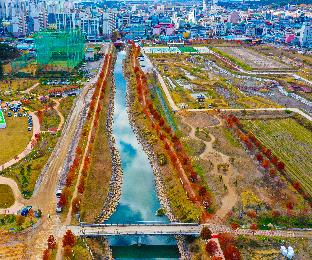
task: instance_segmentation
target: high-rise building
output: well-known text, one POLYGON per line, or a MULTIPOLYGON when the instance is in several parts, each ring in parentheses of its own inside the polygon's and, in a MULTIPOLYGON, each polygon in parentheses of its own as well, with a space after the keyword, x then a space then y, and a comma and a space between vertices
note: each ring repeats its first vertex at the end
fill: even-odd
POLYGON ((99 36, 99 28, 100 22, 99 18, 83 17, 81 20, 81 29, 83 33, 87 36, 99 36))
POLYGON ((106 36, 106 37, 111 35, 112 33, 116 28, 116 20, 117 16, 115 11, 114 13, 114 10, 107 10, 107 11, 103 13, 103 35, 106 36))
POLYGON ((308 23, 303 23, 303 25, 300 31, 299 41, 300 41, 301 46, 305 47, 309 47, 312 46, 312 25, 308 23))
POLYGON ((206 0, 203 0, 203 12, 207 11, 207 9, 206 0))

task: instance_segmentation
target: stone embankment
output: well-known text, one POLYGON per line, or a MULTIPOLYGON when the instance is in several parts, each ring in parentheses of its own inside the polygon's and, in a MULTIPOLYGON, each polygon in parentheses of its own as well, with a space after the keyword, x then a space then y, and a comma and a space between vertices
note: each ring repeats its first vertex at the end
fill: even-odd
MULTIPOLYGON (((162 208, 165 209, 167 216, 171 222, 178 221, 178 220, 174 215, 172 211, 170 206, 170 202, 166 195, 163 177, 160 168, 157 157, 154 151, 152 146, 148 143, 142 135, 138 127, 136 126, 135 119, 131 110, 131 106, 134 102, 134 95, 131 94, 131 86, 128 85, 126 95, 128 115, 131 126, 138 140, 141 144, 144 150, 147 155, 153 170, 155 178, 155 184, 158 197, 162 208)), ((184 236, 175 236, 180 254, 180 259, 191 259, 190 256, 188 247, 184 236)), ((127 75, 126 73, 123 74, 127 75)))
MULTIPOLYGON (((172 211, 170 206, 170 202, 167 197, 165 190, 164 181, 161 172, 157 157, 154 151, 152 146, 148 143, 142 135, 138 127, 136 126, 135 119, 131 110, 131 106, 134 102, 134 95, 131 95, 131 87, 127 85, 127 91, 126 95, 128 115, 131 126, 138 140, 142 146, 144 151, 147 155, 153 170, 155 178, 155 184, 158 197, 160 201, 161 207, 166 210, 166 214, 171 222, 179 221, 174 215, 172 211)), ((189 251, 184 236, 175 236, 179 250, 180 254, 180 259, 190 259, 189 251)))
POLYGON ((166 212, 166 214, 170 221, 178 221, 173 214, 170 207, 170 203, 165 192, 162 175, 159 166, 157 157, 153 150, 153 148, 145 139, 141 134, 139 128, 136 126, 135 119, 131 110, 131 105, 134 101, 133 95, 131 95, 131 86, 127 86, 126 98, 128 115, 131 127, 136 136, 137 140, 139 141, 142 146, 144 151, 147 155, 153 170, 155 178, 156 191, 162 207, 166 212))
MULTIPOLYGON (((104 204, 102 211, 98 217, 95 220, 96 223, 102 222, 108 219, 115 211, 118 205, 119 200, 121 196, 122 177, 123 175, 120 156, 113 133, 114 109, 114 100, 116 91, 114 78, 112 76, 112 82, 110 92, 110 97, 107 115, 106 127, 110 151, 112 162, 112 174, 109 187, 109 192, 104 204)), ((113 73, 113 71, 110 72, 113 73)))

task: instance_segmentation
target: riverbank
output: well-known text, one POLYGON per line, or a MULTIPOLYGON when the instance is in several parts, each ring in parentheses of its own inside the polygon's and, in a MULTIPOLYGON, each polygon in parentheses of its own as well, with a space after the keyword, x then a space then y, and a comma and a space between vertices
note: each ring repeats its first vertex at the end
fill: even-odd
POLYGON ((88 223, 91 223, 95 221, 105 221, 114 211, 119 201, 122 177, 121 164, 119 154, 115 147, 115 143, 112 134, 112 116, 114 109, 114 95, 115 90, 113 76, 113 71, 115 60, 115 53, 113 53, 112 63, 106 83, 105 89, 101 96, 100 104, 102 109, 99 115, 99 127, 98 127, 94 142, 94 147, 91 156, 91 160, 89 172, 86 182, 85 189, 81 203, 81 220, 88 223), (94 198, 98 198, 95 201, 94 198))
MULTIPOLYGON (((115 79, 112 76, 111 80, 109 100, 109 103, 107 111, 107 115, 106 128, 109 148, 111 157, 112 167, 112 173, 110 182, 109 187, 109 191, 103 206, 102 211, 95 220, 96 223, 104 222, 106 220, 114 213, 118 205, 119 200, 121 195, 122 177, 123 173, 122 171, 120 155, 117 147, 115 139, 113 135, 114 109, 114 102, 116 91, 115 79)), ((112 74, 114 70, 114 66, 112 66, 111 72, 112 74)), ((114 63, 115 65, 115 58, 114 63)))
MULTIPOLYGON (((124 62, 124 74, 127 81, 126 98, 127 109, 129 121, 132 129, 135 134, 137 139, 140 143, 142 145, 143 149, 147 156, 153 171, 155 178, 155 184, 157 195, 159 199, 162 209, 164 209, 166 215, 171 222, 180 221, 174 214, 171 208, 170 202, 167 195, 164 177, 161 171, 159 163, 156 152, 155 153, 154 148, 150 143, 144 136, 143 129, 141 128, 136 116, 140 113, 136 110, 134 104, 136 103, 137 95, 135 86, 129 83, 131 80, 131 72, 125 69, 132 67, 126 64, 129 60, 129 55, 124 62)), ((180 254, 180 259, 190 259, 190 257, 184 236, 175 236, 180 254)))
MULTIPOLYGON (((136 119, 134 115, 138 111, 135 111, 133 105, 135 101, 136 97, 136 91, 133 87, 129 85, 129 79, 125 70, 124 72, 125 76, 127 80, 126 101, 128 115, 131 127, 141 145, 142 145, 144 151, 147 155, 155 177, 155 182, 157 195, 160 201, 161 206, 165 211, 167 216, 171 222, 178 220, 172 212, 169 201, 166 194, 162 176, 159 165, 158 161, 157 156, 154 151, 153 148, 144 137, 137 124, 136 119)), ((124 71, 125 69, 125 62, 124 64, 124 71)))

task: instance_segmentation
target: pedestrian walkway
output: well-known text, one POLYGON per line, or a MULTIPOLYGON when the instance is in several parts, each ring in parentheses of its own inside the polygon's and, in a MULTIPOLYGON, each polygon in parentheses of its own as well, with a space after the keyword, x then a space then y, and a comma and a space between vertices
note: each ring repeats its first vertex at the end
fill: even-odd
POLYGON ((21 193, 16 183, 13 179, 1 176, 0 177, 0 184, 4 184, 9 186, 11 188, 15 198, 15 202, 14 203, 11 207, 4 209, 0 209, 0 213, 1 215, 8 214, 17 214, 17 213, 24 205, 22 202, 23 198, 21 193))
POLYGON ((32 116, 33 124, 33 134, 31 140, 26 147, 25 150, 18 155, 14 158, 0 166, 0 172, 9 167, 13 165, 18 162, 24 158, 32 151, 33 147, 33 142, 35 139, 35 135, 39 133, 40 133, 40 125, 38 117, 32 112, 28 114, 32 116))

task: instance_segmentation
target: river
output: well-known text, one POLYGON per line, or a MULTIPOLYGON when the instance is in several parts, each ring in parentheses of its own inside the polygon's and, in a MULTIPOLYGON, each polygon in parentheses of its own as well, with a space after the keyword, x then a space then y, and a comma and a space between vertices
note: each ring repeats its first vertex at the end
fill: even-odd
MULTIPOLYGON (((126 56, 126 52, 122 51, 118 53, 114 69, 114 76, 116 88, 113 132, 120 155, 122 163, 123 175, 122 194, 117 208, 115 212, 106 223, 143 223, 158 222, 165 223, 170 222, 166 216, 156 216, 156 212, 161 206, 156 191, 153 171, 147 156, 137 138, 130 124, 127 110, 126 91, 127 87, 126 80, 123 73, 123 62, 126 56)), ((117 236, 108 238, 113 251, 114 258, 129 258, 133 259, 137 258, 160 259, 177 259, 179 256, 175 238, 171 236, 117 236)))

